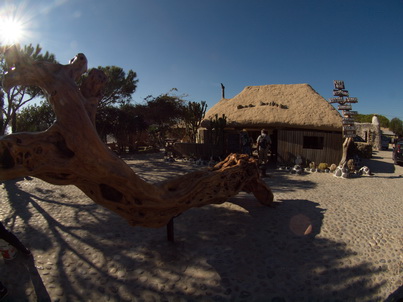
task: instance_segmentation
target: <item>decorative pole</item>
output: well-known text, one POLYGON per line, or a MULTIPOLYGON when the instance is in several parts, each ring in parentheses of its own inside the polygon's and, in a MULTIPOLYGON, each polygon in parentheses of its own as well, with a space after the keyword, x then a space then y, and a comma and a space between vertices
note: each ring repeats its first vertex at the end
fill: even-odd
POLYGON ((340 81, 334 80, 334 86, 333 95, 337 97, 333 98, 329 98, 329 103, 339 103, 338 110, 342 110, 342 114, 343 118, 342 122, 343 128, 343 136, 345 139, 343 145, 343 153, 342 158, 338 166, 344 168, 347 162, 347 154, 348 148, 350 144, 353 140, 356 135, 356 128, 355 128, 353 116, 357 114, 357 111, 351 111, 352 107, 351 103, 357 103, 358 99, 354 97, 349 97, 349 91, 345 90, 344 81, 340 81))

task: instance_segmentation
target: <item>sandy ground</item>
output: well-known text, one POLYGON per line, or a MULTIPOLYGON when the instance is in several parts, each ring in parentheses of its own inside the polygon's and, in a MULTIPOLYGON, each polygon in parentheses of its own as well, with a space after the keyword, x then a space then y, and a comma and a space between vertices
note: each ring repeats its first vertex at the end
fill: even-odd
MULTIPOLYGON (((54 186, 35 179, 25 179, 3 182, 0 189, 1 198, 0 219, 33 251, 33 258, 24 258, 21 254, 11 261, 0 260, 0 279, 9 289, 9 301, 263 301, 394 301, 394 296, 401 295, 403 280, 403 178, 403 167, 392 165, 391 151, 380 151, 366 164, 374 171, 374 176, 349 179, 340 179, 326 173, 295 175, 276 170, 268 171, 271 177, 264 179, 274 191, 276 206, 272 208, 261 206, 250 194, 242 193, 222 205, 212 205, 190 210, 175 219, 175 243, 167 242, 166 228, 154 229, 131 227, 116 215, 90 201, 81 191, 71 186, 54 186)), ((199 168, 187 162, 168 163, 163 161, 162 154, 132 157, 127 161, 140 176, 151 182, 157 182, 199 168)))

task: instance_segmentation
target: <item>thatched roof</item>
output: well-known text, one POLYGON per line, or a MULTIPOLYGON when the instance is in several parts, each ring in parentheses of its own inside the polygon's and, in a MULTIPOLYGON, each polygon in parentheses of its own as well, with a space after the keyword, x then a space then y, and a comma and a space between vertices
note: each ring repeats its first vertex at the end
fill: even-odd
POLYGON ((231 127, 244 128, 294 128, 311 129, 333 131, 341 131, 342 127, 342 118, 338 111, 321 96, 308 84, 290 84, 286 85, 246 86, 243 91, 231 99, 222 99, 209 110, 206 113, 202 126, 207 127, 210 118, 214 118, 216 114, 220 117, 224 114, 227 118, 227 125, 231 127))

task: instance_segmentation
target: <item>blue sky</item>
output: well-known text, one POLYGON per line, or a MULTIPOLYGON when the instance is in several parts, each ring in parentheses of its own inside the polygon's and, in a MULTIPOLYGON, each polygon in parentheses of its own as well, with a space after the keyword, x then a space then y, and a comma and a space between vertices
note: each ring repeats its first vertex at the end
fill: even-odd
POLYGON ((134 103, 140 103, 148 95, 158 96, 174 88, 178 88, 178 94, 186 94, 189 101, 207 101, 210 109, 221 97, 221 82, 226 86, 226 98, 232 98, 246 86, 253 85, 308 83, 326 99, 332 98, 333 80, 343 80, 352 97, 357 97, 359 101, 352 109, 364 114, 376 113, 384 115, 390 119, 397 117, 403 120, 403 0, 264 0, 51 0, 1 0, 0 14, 13 15, 23 20, 26 33, 20 44, 40 44, 44 50, 53 53, 61 63, 66 63, 79 52, 85 53, 89 61, 89 67, 113 65, 137 72, 139 81, 137 90, 133 96, 134 103))

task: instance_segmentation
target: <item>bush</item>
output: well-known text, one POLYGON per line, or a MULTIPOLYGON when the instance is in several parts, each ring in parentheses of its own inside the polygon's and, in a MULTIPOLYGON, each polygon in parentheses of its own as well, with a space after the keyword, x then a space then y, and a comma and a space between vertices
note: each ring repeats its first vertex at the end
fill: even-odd
POLYGON ((328 164, 326 163, 321 163, 318 165, 318 169, 320 170, 324 170, 328 168, 328 164))
POLYGON ((349 156, 352 157, 356 155, 357 155, 361 158, 365 158, 368 159, 372 157, 372 145, 371 145, 367 143, 358 142, 354 142, 354 144, 351 144, 348 151, 349 156))

